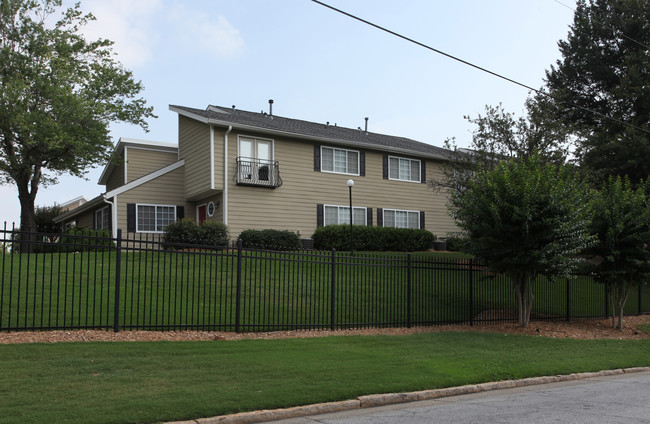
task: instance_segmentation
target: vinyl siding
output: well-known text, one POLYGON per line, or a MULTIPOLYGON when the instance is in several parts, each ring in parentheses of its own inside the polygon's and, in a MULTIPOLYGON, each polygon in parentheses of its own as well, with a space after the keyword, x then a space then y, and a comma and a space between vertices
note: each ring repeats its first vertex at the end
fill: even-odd
POLYGON ((177 152, 168 152, 151 149, 132 147, 125 147, 127 162, 127 183, 164 167, 179 160, 177 152))
POLYGON ((95 209, 90 211, 85 212, 75 218, 77 222, 76 221, 76 226, 79 227, 89 228, 91 229, 93 228, 94 220, 94 214, 99 207, 95 209))
POLYGON ((124 153, 121 153, 117 160, 119 160, 119 162, 115 164, 107 181, 106 186, 106 191, 110 191, 116 189, 124 184, 124 153))
MULTIPOLYGON (((316 204, 349 205, 349 193, 346 181, 351 178, 356 182, 353 188, 353 206, 373 207, 373 225, 377 224, 376 215, 377 208, 416 210, 425 212, 426 229, 439 236, 444 236, 449 232, 458 230, 447 213, 445 196, 428 189, 426 184, 383 179, 382 164, 383 152, 365 150, 366 176, 352 176, 314 171, 314 144, 303 140, 274 138, 274 159, 278 162, 283 185, 277 189, 243 186, 237 186, 233 180, 236 172, 237 134, 234 130, 229 137, 229 204, 228 221, 231 235, 234 239, 242 230, 271 228, 298 232, 302 238, 311 237, 316 227, 316 204)), ((426 160, 426 174, 429 179, 441 172, 440 162, 426 160)), ((242 135, 256 136, 247 132, 242 135)))
POLYGON ((210 176, 210 135, 209 126, 185 117, 179 115, 179 159, 185 159, 185 185, 184 189, 186 198, 196 198, 207 192, 211 189, 210 176))
POLYGON ((183 193, 184 189, 183 166, 157 178, 125 192, 117 196, 117 204, 118 213, 117 228, 121 228, 125 234, 127 230, 127 213, 126 206, 128 203, 151 204, 184 206, 185 217, 194 219, 195 213, 194 203, 185 202, 183 193))

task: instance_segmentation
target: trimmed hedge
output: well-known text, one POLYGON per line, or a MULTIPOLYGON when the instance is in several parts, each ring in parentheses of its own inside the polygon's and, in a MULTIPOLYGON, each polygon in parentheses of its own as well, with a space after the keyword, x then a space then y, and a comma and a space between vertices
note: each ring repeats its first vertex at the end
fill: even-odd
POLYGON ((187 245, 216 246, 223 247, 228 246, 230 239, 229 232, 227 226, 222 223, 214 222, 205 222, 200 226, 190 219, 181 219, 174 223, 169 224, 165 229, 163 237, 166 249, 177 249, 187 247, 187 245))
POLYGON ((242 241, 242 247, 252 249, 286 250, 299 250, 302 246, 299 236, 292 232, 285 230, 275 230, 271 229, 259 230, 252 230, 250 229, 242 231, 239 236, 242 241))
MULTIPOLYGON (((365 226, 353 226, 353 249, 361 251, 399 251, 403 252, 414 251, 424 251, 432 248, 436 238, 431 232, 421 229, 411 229, 365 226)), ((317 228, 312 237, 316 249, 325 250, 335 249, 342 251, 350 250, 350 225, 329 225, 317 228)))

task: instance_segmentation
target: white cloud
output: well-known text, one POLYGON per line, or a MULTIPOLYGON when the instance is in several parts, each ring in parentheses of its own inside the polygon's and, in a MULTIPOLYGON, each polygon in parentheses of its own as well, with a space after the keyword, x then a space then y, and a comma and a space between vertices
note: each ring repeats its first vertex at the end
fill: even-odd
POLYGON ((244 46, 244 42, 238 30, 232 26, 228 20, 222 15, 212 16, 204 12, 188 9, 183 5, 178 3, 170 8, 168 16, 174 38, 181 41, 189 49, 205 53, 219 59, 230 58, 234 57, 241 52, 244 46))
POLYGON ((114 51, 118 54, 117 59, 128 68, 132 68, 146 64, 153 58, 153 49, 158 36, 158 30, 153 27, 156 12, 161 9, 161 0, 114 0, 110 1, 100 0, 88 0, 82 4, 83 12, 90 12, 96 17, 96 21, 89 23, 83 31, 87 38, 92 39, 102 38, 114 41, 114 51))

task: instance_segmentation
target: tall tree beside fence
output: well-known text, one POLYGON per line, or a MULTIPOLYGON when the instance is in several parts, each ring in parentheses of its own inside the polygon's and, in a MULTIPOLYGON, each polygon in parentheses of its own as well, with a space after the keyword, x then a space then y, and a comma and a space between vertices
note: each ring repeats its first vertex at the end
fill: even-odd
POLYGON ((139 125, 147 131, 146 118, 154 117, 151 107, 147 107, 144 99, 137 97, 144 86, 134 80, 132 73, 115 61, 111 40, 87 41, 81 33, 83 25, 94 19, 91 15, 83 15, 78 3, 69 8, 64 8, 61 0, 1 0, 0 7, 0 183, 10 182, 16 185, 21 207, 21 227, 35 229, 34 208, 36 195, 40 186, 56 182, 56 176, 65 173, 81 177, 93 166, 106 160, 113 146, 108 128, 110 123, 120 121, 139 125))
POLYGON ((642 187, 634 189, 629 179, 625 179, 610 177, 596 197, 594 204, 591 231, 598 236, 598 243, 591 249, 594 256, 594 268, 596 279, 607 286, 613 328, 622 329, 624 308, 631 289, 646 282, 650 277, 650 206, 648 196, 642 187), (618 325, 614 319, 618 315, 618 325))
POLYGON ((459 227, 469 235, 468 250, 479 258, 484 259, 491 271, 508 275, 512 281, 516 293, 519 325, 527 328, 534 298, 533 287, 538 275, 568 277, 574 272, 581 260, 577 255, 594 243, 594 238, 588 233, 589 195, 586 187, 566 165, 545 164, 541 155, 534 154, 526 159, 503 161, 493 170, 480 170, 464 192, 453 193, 449 210, 459 227))

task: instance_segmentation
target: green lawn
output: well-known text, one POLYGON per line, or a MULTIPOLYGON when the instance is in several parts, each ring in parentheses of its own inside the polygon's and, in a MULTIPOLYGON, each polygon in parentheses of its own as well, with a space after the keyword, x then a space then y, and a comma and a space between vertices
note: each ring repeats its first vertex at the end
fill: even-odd
POLYGON ((237 412, 349 399, 366 394, 422 390, 499 380, 649 365, 650 340, 636 341, 547 339, 538 337, 456 332, 403 336, 346 336, 306 339, 197 342, 113 343, 79 343, 0 345, 0 423, 46 422, 51 423, 103 423, 152 422, 189 419, 237 412))
MULTIPOLYGON (((160 251, 123 253, 120 283, 120 325, 124 328, 158 328, 167 324, 181 328, 233 330, 235 325, 238 261, 235 252, 184 253, 160 251)), ((61 327, 74 328, 111 326, 114 321, 115 275, 116 252, 0 254, 0 328, 61 327)), ((332 256, 328 251, 316 256, 300 253, 245 252, 242 262, 241 330, 270 330, 279 327, 327 327, 331 326, 332 294, 332 256)), ((507 278, 477 270, 473 272, 473 300, 470 314, 469 281, 469 260, 461 254, 425 253, 412 254, 411 287, 411 323, 422 324, 466 321, 484 311, 515 310, 514 292, 507 278), (434 261, 448 261, 442 266, 434 261)), ((336 257, 334 320, 337 325, 361 326, 382 323, 386 325, 407 325, 408 274, 405 254, 382 254, 337 252, 336 257)), ((570 282, 569 303, 572 316, 603 316, 605 312, 604 288, 583 277, 570 282)), ((564 317, 566 313, 566 281, 550 281, 540 278, 535 290, 536 297, 533 313, 543 317, 564 317)), ((633 290, 628 301, 627 313, 637 313, 639 295, 633 290)), ((650 292, 646 289, 642 309, 650 312, 650 292)))

